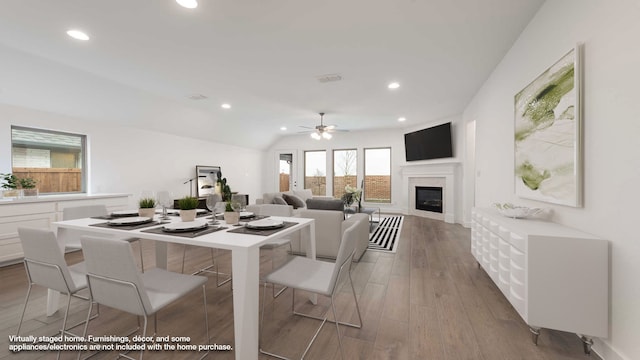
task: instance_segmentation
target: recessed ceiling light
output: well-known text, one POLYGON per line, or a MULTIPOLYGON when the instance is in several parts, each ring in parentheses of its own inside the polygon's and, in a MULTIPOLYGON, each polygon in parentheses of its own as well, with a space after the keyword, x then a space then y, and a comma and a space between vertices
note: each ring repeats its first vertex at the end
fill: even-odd
POLYGON ((220 106, 224 109, 230 109, 231 107, 231 105, 227 103, 225 103, 220 106))
POLYGON ((192 9, 197 7, 198 5, 197 0, 176 0, 177 3, 182 6, 186 8, 192 9))
POLYGON ((287 130, 287 127, 286 126, 282 126, 280 129, 280 130, 285 131, 287 130))
POLYGON ((401 117, 397 119, 399 120, 397 121, 402 122, 406 121, 406 118, 405 117, 401 117))
POLYGON ((397 82, 393 82, 389 84, 388 83, 388 88, 391 89, 396 89, 400 87, 400 84, 397 82))
POLYGON ((80 30, 75 29, 71 29, 66 32, 69 36, 75 39, 79 40, 86 41, 90 39, 88 35, 82 31, 80 30))

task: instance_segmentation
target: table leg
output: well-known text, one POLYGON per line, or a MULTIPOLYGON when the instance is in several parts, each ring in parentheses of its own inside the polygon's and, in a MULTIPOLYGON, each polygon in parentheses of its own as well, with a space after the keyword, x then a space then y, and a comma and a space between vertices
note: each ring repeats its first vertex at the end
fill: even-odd
POLYGON ((232 250, 232 270, 233 278, 232 282, 233 292, 234 326, 235 346, 234 344, 235 358, 241 360, 249 360, 258 359, 259 313, 259 247, 251 247, 253 248, 236 249, 232 250))
POLYGON ((167 259, 168 253, 168 246, 166 242, 160 241, 154 241, 156 256, 156 267, 162 269, 167 270, 168 268, 168 263, 167 259))
MULTIPOLYGON (((47 295, 46 312, 46 316, 52 316, 58 311, 59 307, 59 302, 60 292, 50 289, 48 289, 47 295)), ((64 239, 68 237, 69 230, 64 228, 60 229, 56 227, 52 228, 57 234, 57 239, 58 245, 63 255, 65 251, 65 243, 64 239)))
MULTIPOLYGON (((315 221, 310 223, 309 227, 305 227, 305 230, 301 231, 301 241, 307 241, 306 247, 307 251, 306 252, 306 256, 311 259, 316 259, 316 251, 315 228, 315 221)), ((315 306, 317 303, 317 294, 310 294, 310 300, 315 306)))
POLYGON ((47 297, 46 314, 47 316, 51 316, 55 314, 59 308, 59 301, 60 293, 57 291, 50 289, 48 289, 47 297))

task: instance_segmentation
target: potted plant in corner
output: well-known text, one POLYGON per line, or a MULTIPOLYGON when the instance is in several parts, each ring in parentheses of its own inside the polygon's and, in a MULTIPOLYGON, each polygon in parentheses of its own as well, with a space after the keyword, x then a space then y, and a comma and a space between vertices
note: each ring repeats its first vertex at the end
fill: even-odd
POLYGON ((139 201, 139 208, 138 212, 139 216, 153 218, 155 214, 156 200, 152 198, 141 198, 139 201))
POLYGON ((231 201, 227 201, 226 203, 224 215, 224 220, 227 224, 232 225, 238 224, 239 222, 239 212, 234 210, 231 201))
POLYGON ((186 196, 178 200, 178 205, 180 209, 180 217, 183 222, 194 221, 196 216, 198 203, 198 199, 196 197, 186 196))
POLYGON ((3 198, 21 198, 21 190, 18 189, 19 183, 19 179, 13 174, 8 173, 6 174, 0 174, 0 176, 3 182, 1 186, 3 190, 2 195, 3 198))

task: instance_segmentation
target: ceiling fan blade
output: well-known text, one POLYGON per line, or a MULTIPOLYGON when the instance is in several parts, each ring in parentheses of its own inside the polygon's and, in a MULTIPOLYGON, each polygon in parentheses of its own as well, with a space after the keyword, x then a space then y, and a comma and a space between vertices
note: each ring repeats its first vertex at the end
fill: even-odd
POLYGON ((298 125, 298 127, 307 129, 314 130, 315 128, 316 127, 312 127, 306 126, 298 125))
POLYGON ((338 126, 336 125, 327 125, 326 124, 325 129, 332 130, 336 128, 338 126))

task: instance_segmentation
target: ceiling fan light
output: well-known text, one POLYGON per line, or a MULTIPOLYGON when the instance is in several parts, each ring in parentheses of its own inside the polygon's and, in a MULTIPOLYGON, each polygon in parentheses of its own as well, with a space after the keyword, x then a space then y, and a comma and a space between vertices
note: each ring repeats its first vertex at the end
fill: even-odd
POLYGON ((332 135, 331 134, 327 132, 323 132, 322 135, 323 138, 328 140, 332 138, 332 135))
POLYGON ((321 136, 316 132, 314 132, 310 134, 311 138, 312 138, 316 140, 320 140, 321 138, 321 136))
POLYGON ((177 3, 182 6, 189 9, 193 9, 197 7, 198 5, 197 0, 176 0, 177 3))

